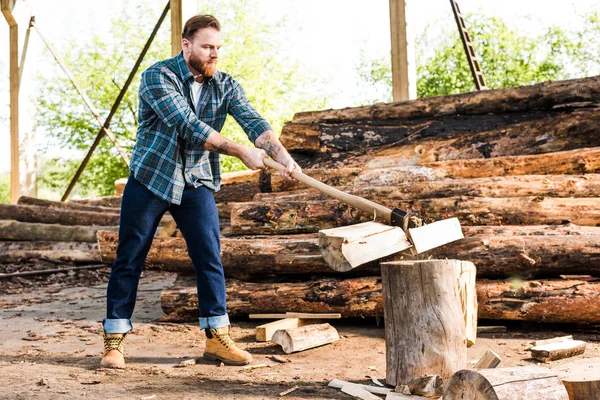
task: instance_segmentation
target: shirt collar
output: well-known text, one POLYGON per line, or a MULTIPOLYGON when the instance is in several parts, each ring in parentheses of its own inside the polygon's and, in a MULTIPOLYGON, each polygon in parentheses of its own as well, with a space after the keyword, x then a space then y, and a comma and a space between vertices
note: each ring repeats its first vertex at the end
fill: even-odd
MULTIPOLYGON (((179 70, 180 75, 183 82, 190 84, 194 82, 194 77, 187 65, 183 56, 183 51, 181 51, 177 57, 176 55, 176 59, 179 70)), ((218 77, 220 73, 218 69, 213 76, 205 82, 209 84, 218 83, 218 77)))

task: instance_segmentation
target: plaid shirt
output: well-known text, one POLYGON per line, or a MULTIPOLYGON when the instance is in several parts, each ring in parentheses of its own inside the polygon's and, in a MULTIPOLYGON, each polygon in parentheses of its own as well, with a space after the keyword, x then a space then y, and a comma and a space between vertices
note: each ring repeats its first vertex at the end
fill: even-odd
POLYGON ((135 178, 160 198, 176 204, 180 204, 185 186, 197 187, 202 184, 215 191, 219 191, 221 180, 219 154, 207 151, 202 148, 212 130, 220 132, 225 122, 227 114, 231 114, 253 143, 264 132, 272 128, 249 103, 241 86, 228 74, 216 70, 213 77, 202 85, 197 108, 198 115, 195 114, 191 96, 191 89, 194 79, 181 53, 177 56, 157 63, 143 72, 139 92, 139 124, 136 141, 131 158, 130 168, 135 178))

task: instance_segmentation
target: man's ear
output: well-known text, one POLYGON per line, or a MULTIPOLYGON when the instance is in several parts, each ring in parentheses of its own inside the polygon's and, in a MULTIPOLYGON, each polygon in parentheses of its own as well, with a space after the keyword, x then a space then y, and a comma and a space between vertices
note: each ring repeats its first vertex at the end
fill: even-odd
POLYGON ((190 51, 191 50, 191 46, 192 44, 188 39, 184 38, 182 40, 182 49, 186 52, 190 51))

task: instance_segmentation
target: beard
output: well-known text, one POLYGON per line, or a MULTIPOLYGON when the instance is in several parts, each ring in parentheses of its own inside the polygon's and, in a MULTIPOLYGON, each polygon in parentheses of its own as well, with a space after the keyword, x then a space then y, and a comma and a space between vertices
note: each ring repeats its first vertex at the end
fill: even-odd
POLYGON ((189 61, 190 66, 202 75, 207 78, 211 78, 214 74, 216 70, 217 59, 212 59, 206 62, 203 62, 192 53, 190 56, 189 61))

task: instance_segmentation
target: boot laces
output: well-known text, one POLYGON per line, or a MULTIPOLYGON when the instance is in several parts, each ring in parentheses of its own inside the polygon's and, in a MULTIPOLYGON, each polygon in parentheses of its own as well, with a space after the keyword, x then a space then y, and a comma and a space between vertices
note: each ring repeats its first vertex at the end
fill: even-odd
POLYGON ((215 330, 212 330, 212 333, 215 338, 224 346, 229 349, 231 347, 235 346, 235 344, 228 333, 219 333, 215 330))
POLYGON ((127 334, 123 334, 122 336, 111 336, 105 335, 104 340, 104 356, 110 352, 110 351, 115 350, 119 351, 121 354, 125 355, 124 348, 124 341, 127 334))

